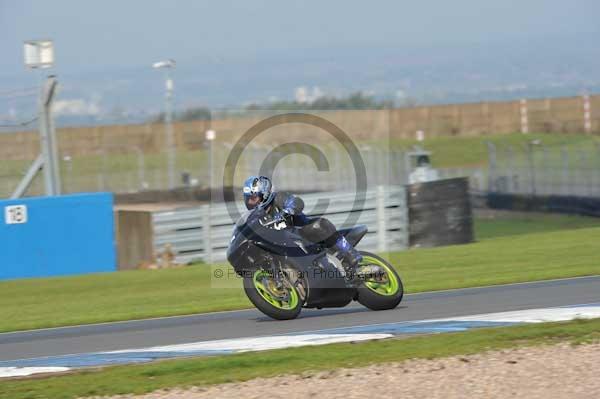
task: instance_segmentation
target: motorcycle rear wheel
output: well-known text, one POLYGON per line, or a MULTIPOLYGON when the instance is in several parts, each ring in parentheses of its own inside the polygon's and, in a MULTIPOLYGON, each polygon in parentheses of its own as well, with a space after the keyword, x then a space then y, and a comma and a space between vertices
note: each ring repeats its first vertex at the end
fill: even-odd
POLYGON ((245 276, 243 284, 246 295, 256 308, 266 315, 277 320, 288 320, 296 318, 299 314, 303 305, 303 301, 296 288, 289 285, 278 285, 271 273, 262 269, 259 269, 253 272, 251 276, 245 276))
POLYGON ((363 258, 357 269, 359 270, 363 267, 370 266, 374 266, 381 269, 385 274, 383 278, 368 280, 364 281, 358 288, 357 300, 364 306, 372 310, 386 310, 396 308, 401 301, 404 293, 403 286, 401 279, 397 272, 392 265, 382 258, 375 254, 364 251, 360 251, 363 258))

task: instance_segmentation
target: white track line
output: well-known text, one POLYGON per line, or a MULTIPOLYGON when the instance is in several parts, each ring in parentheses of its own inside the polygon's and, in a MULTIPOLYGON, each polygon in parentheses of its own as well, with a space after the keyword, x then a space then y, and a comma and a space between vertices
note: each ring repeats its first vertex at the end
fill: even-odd
MULTIPOLYGON (((331 331, 339 328, 303 332, 291 335, 280 335, 204 341, 183 344, 142 348, 87 354, 77 354, 83 356, 118 354, 141 354, 155 352, 172 352, 182 355, 192 355, 196 352, 235 353, 319 345, 391 338, 394 334, 382 332, 364 333, 352 332, 353 328, 373 327, 392 324, 412 324, 413 329, 422 323, 427 331, 427 324, 437 322, 486 322, 513 323, 517 324, 565 321, 580 318, 600 318, 600 303, 585 305, 570 305, 575 307, 558 307, 530 309, 437 319, 422 320, 409 322, 385 323, 371 324, 347 327, 348 332, 336 334, 331 331)), ((0 367, 0 378, 22 376, 40 373, 62 372, 70 369, 65 367, 0 367)))

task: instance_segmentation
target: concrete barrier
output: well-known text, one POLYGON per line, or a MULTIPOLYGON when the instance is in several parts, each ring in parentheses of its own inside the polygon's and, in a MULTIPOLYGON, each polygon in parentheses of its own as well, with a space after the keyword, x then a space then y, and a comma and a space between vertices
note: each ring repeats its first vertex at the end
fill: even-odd
POLYGON ((70 195, 53 197, 42 197, 0 201, 1 220, 0 225, 0 279, 6 279, 92 273, 97 272, 108 272, 116 270, 116 255, 114 241, 113 195, 108 193, 70 195))

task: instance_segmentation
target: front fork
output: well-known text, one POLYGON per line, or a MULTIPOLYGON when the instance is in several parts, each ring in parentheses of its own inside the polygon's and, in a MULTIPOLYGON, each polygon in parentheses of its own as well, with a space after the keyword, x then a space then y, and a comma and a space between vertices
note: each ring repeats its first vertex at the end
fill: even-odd
POLYGON ((286 290, 295 289, 302 301, 305 301, 307 294, 305 286, 302 281, 301 274, 291 267, 284 268, 284 264, 280 261, 277 261, 271 257, 268 262, 269 267, 264 269, 269 271, 278 289, 285 288, 286 290))

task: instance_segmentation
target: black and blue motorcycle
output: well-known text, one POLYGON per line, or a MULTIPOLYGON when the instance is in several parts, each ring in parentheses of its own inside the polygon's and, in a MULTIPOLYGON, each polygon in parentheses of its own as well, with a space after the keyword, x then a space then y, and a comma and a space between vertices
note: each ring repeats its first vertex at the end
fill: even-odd
MULTIPOLYGON (((273 228, 277 226, 284 226, 281 221, 268 219, 263 209, 258 208, 245 214, 237 221, 227 253, 227 258, 237 274, 243 278, 243 286, 246 294, 252 303, 264 314, 278 320, 287 320, 296 318, 300 313, 302 308, 320 308, 343 307, 355 300, 371 310, 382 310, 393 309, 401 302, 404 292, 401 279, 394 267, 378 255, 364 251, 359 251, 364 259, 351 270, 321 244, 312 243, 302 238, 295 227, 273 228)), ((366 226, 359 225, 352 228, 339 230, 353 246, 357 245, 367 232, 366 226)))

